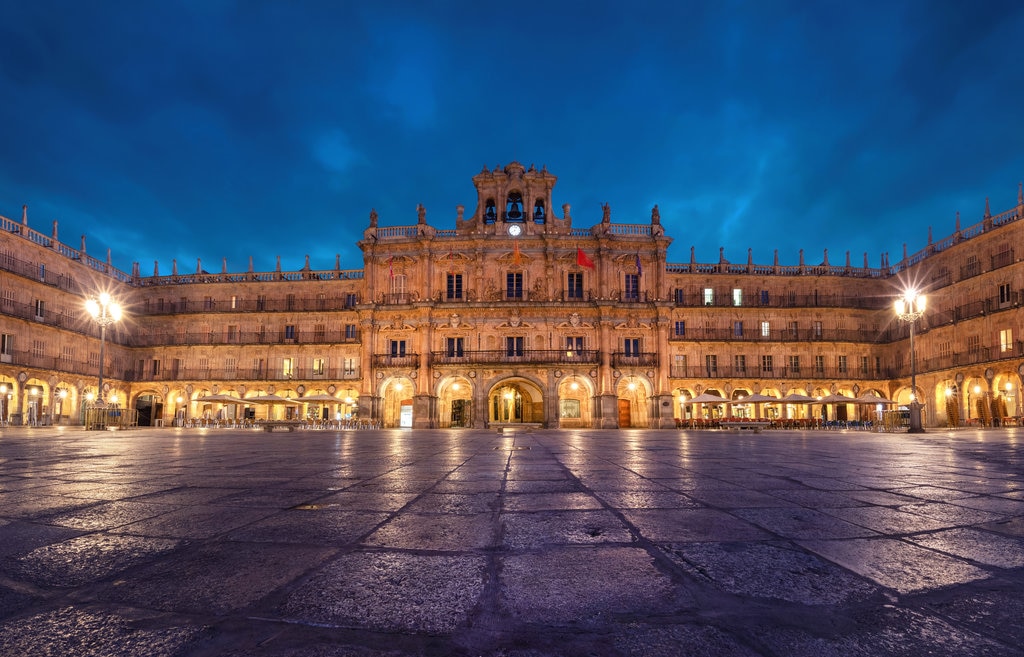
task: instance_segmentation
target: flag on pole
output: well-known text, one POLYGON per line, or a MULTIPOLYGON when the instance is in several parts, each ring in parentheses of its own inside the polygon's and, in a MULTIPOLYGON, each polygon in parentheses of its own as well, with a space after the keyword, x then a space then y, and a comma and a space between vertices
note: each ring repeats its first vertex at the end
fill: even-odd
POLYGON ((636 261, 637 275, 640 276, 642 275, 642 267, 640 257, 638 252, 636 255, 636 261))
POLYGON ((576 263, 577 265, 591 269, 595 268, 594 262, 590 260, 582 250, 579 246, 577 249, 577 256, 576 263))
POLYGON ((514 251, 512 260, 512 264, 516 265, 520 265, 522 264, 520 251, 518 245, 518 240, 514 240, 514 251))

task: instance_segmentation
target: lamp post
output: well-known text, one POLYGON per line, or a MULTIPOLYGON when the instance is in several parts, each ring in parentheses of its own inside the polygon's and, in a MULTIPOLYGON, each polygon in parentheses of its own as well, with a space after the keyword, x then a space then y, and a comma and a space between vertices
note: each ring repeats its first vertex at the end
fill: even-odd
POLYGON ((916 321, 922 317, 925 307, 925 297, 913 289, 909 289, 904 292, 903 297, 895 301, 895 311, 899 320, 908 322, 910 330, 911 374, 911 402, 909 406, 909 426, 908 433, 924 433, 921 421, 921 405, 917 397, 916 374, 916 356, 914 342, 916 321))
POLYGON ((86 309, 100 327, 100 334, 101 340, 99 358, 99 369, 97 403, 101 405, 105 404, 103 397, 104 348, 106 327, 121 319, 121 306, 113 301, 107 292, 102 292, 97 299, 90 298, 86 302, 86 309))

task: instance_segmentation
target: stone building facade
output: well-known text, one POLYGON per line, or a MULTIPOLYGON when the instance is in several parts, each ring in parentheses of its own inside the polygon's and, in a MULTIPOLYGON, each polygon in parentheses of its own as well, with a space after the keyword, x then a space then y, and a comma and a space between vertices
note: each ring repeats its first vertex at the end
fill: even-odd
POLYGON ((614 222, 607 204, 598 223, 575 228, 568 203, 555 210, 555 175, 514 162, 473 176, 477 206, 470 212, 458 205, 453 229, 431 226, 421 206, 414 225, 380 226, 374 211, 360 241, 361 268, 320 270, 285 271, 204 272, 141 276, 137 262, 129 274, 87 254, 84 236, 78 249, 59 242, 56 221, 49 235, 31 228, 27 220, 0 219, 0 416, 6 422, 79 424, 99 382, 99 327, 84 310, 84 300, 106 290, 124 306, 126 318, 107 329, 103 400, 139 411, 139 424, 169 424, 201 417, 278 417, 371 422, 387 427, 478 427, 525 423, 546 427, 674 427, 685 420, 723 415, 876 420, 881 407, 863 404, 755 405, 742 401, 751 395, 875 395, 905 404, 911 400, 910 324, 896 319, 892 302, 909 286, 928 295, 926 314, 916 323, 916 379, 926 427, 986 421, 1022 415, 1024 265, 1015 250, 1024 235, 1024 197, 1014 208, 993 216, 987 206, 981 221, 935 242, 891 264, 831 264, 827 252, 819 264, 779 265, 777 251, 772 264, 730 263, 721 251, 718 262, 667 263, 669 243, 656 205, 642 222, 614 222), (703 392, 725 397, 730 403, 710 405, 688 403, 703 392), (268 394, 286 399, 278 404, 247 401, 268 394))

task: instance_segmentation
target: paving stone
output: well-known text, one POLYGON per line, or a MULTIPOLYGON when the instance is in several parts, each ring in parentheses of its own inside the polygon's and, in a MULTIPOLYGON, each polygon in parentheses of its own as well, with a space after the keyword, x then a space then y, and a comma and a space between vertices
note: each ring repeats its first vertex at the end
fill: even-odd
POLYGON ((129 578, 114 581, 97 593, 99 599, 124 603, 144 608, 194 614, 221 615, 240 610, 257 602, 278 588, 291 582, 335 553, 328 548, 258 543, 225 543, 202 544, 192 549, 176 551, 163 560, 135 570, 129 578))
POLYGON ((151 657, 179 657, 186 649, 199 645, 208 634, 208 630, 200 625, 171 625, 162 618, 135 612, 127 615, 65 607, 60 609, 23 618, 9 620, 0 625, 0 654, 13 656, 62 655, 81 657, 109 657, 124 655, 135 655, 151 657))
POLYGON ((340 511, 332 507, 320 508, 313 504, 313 508, 304 507, 282 511, 229 532, 225 536, 225 540, 248 542, 274 542, 316 545, 340 546, 355 542, 387 519, 390 515, 380 512, 340 511))
POLYGON ((502 514, 500 519, 504 529, 503 544, 512 550, 536 549, 551 545, 577 545, 607 543, 629 543, 633 541, 633 535, 618 517, 610 511, 602 510, 592 511, 558 511, 502 514))
POLYGON ((450 632, 467 623, 469 614, 484 587, 486 574, 485 561, 481 557, 462 555, 441 556, 375 552, 343 555, 310 575, 302 585, 290 595, 280 609, 284 617, 296 622, 319 623, 382 631, 441 633, 450 632))
POLYGON ((946 556, 899 540, 879 538, 820 541, 800 541, 801 545, 821 556, 877 583, 903 593, 921 592, 989 578, 989 573, 962 560, 946 556))
POLYGON ((970 528, 956 528, 947 530, 915 535, 908 538, 909 541, 935 550, 983 564, 1005 568, 1024 568, 1024 539, 1006 537, 970 528))
POLYGON ((73 587, 105 579, 130 567, 153 561, 175 549, 179 543, 175 540, 128 536, 99 533, 91 533, 86 535, 40 547, 18 559, 18 578, 41 586, 58 587, 73 587))
POLYGON ((674 595, 670 579, 655 567, 653 559, 645 550, 627 547, 590 547, 568 548, 556 547, 543 553, 505 556, 501 561, 501 597, 504 608, 511 617, 523 621, 561 624, 572 623, 587 625, 624 613, 639 614, 656 612, 674 604, 674 595))
POLYGON ((486 548, 494 544, 498 529, 493 514, 459 515, 426 515, 403 513, 387 522, 364 540, 364 545, 417 550, 460 551, 486 548))
POLYGON ((725 591, 738 595, 783 600, 810 606, 847 604, 866 600, 878 593, 877 587, 833 564, 792 545, 764 543, 687 543, 689 544, 663 546, 668 555, 696 577, 706 578, 725 591))

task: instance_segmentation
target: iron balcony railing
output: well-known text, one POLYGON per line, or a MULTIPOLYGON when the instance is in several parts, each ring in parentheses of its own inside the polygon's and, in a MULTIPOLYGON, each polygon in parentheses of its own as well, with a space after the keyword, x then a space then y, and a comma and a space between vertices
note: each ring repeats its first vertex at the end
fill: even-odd
POLYGON ((451 350, 430 352, 430 363, 435 365, 470 364, 504 364, 519 363, 542 364, 590 364, 599 362, 599 351, 587 349, 580 350, 570 349, 505 349, 503 350, 451 350))

